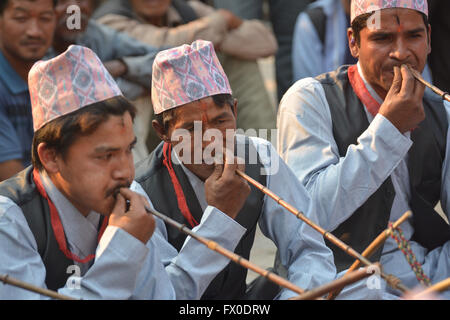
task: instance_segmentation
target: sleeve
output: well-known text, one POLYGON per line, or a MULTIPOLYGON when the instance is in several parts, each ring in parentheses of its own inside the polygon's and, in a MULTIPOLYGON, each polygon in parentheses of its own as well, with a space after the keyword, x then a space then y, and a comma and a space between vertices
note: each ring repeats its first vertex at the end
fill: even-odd
POLYGON ((219 47, 223 53, 243 59, 252 60, 267 57, 276 53, 278 48, 277 42, 272 31, 262 24, 263 23, 255 19, 256 20, 244 20, 240 27, 229 31, 224 38, 219 47))
MULTIPOLYGON (((262 233, 273 241, 278 249, 282 265, 287 269, 287 279, 305 291, 334 280, 336 273, 332 251, 325 245, 322 235, 266 195, 264 199, 264 205, 259 223, 262 233)), ((267 188, 300 211, 313 222, 318 223, 314 206, 306 190, 300 183, 295 176, 270 143, 266 142, 259 142, 258 153, 267 171, 267 188)), ((277 298, 282 299, 287 299, 298 294, 284 288, 277 298)))
MULTIPOLYGON (((249 20, 244 20, 241 26, 233 30, 228 30, 224 35, 222 40, 219 45, 220 52, 242 59, 253 60, 260 58, 267 57, 276 53, 278 46, 273 32, 269 29, 260 21, 256 19, 249 20)), ((188 2, 190 5, 200 17, 213 16, 218 15, 213 7, 196 0, 192 0, 188 2)))
MULTIPOLYGON (((162 261, 165 266, 166 271, 175 290, 177 300, 182 299, 192 300, 199 299, 210 283, 215 277, 231 260, 210 249, 203 244, 194 239, 187 237, 179 253, 168 241, 167 238, 167 230, 164 222, 156 218, 157 226, 154 234, 152 238, 159 250, 162 261)), ((233 251, 246 231, 246 229, 215 207, 208 206, 203 214, 202 219, 199 225, 192 229, 196 234, 210 240, 214 241, 226 249, 233 251)), ((131 187, 133 190, 145 196, 152 208, 154 208, 148 196, 141 186, 134 181, 131 187)))
MULTIPOLYGON (((107 227, 98 247, 94 263, 84 276, 71 276, 65 287, 58 289, 59 293, 76 298, 85 299, 127 299, 131 297, 135 289, 137 277, 143 266, 148 253, 147 247, 122 229, 107 227)), ((7 198, 0 196, 0 244, 0 273, 4 274, 46 289, 45 279, 46 271, 42 260, 37 250, 37 244, 25 218, 20 208, 7 198)), ((0 299, 47 299, 44 296, 6 284, 0 284, 0 299)), ((158 279, 158 274, 154 274, 154 277, 158 279)))
POLYGON ((319 82, 311 78, 307 78, 297 82, 282 99, 278 116, 279 135, 278 140, 278 150, 281 156, 291 168, 297 177, 310 193, 312 200, 317 206, 320 224, 324 228, 331 231, 344 221, 371 196, 390 175, 406 155, 412 144, 411 140, 396 129, 386 118, 378 114, 358 139, 356 144, 350 145, 344 157, 340 157, 336 143, 333 136, 331 115, 324 91, 319 82))
POLYGON ((158 47, 169 47, 178 46, 187 43, 191 43, 197 39, 202 39, 210 41, 216 46, 221 42, 227 31, 227 26, 224 17, 217 13, 202 17, 192 22, 175 27, 158 27, 150 24, 142 23, 134 19, 114 14, 109 14, 101 17, 98 21, 115 29, 120 32, 124 32, 142 42, 151 45, 158 47))
POLYGON ((4 162, 17 159, 22 159, 23 155, 20 147, 21 143, 17 135, 16 131, 8 117, 6 115, 2 108, 0 108, 0 158, 0 162, 4 162))
POLYGON ((159 50, 157 48, 147 44, 142 43, 124 33, 118 32, 110 28, 103 27, 113 33, 111 44, 112 42, 115 59, 119 59, 127 66, 127 72, 123 77, 128 80, 135 82, 145 88, 149 88, 151 83, 152 68, 154 59, 159 50))
POLYGON ((323 68, 324 64, 323 53, 323 45, 319 38, 317 33, 308 15, 304 12, 299 14, 296 22, 293 35, 292 52, 293 80, 296 81, 308 77, 314 77, 324 72, 323 68))
POLYGON ((447 220, 450 220, 450 162, 450 138, 449 140, 450 134, 450 103, 444 100, 444 105, 447 113, 447 117, 449 125, 446 142, 447 140, 446 154, 444 160, 443 170, 442 175, 442 183, 441 202, 441 206, 444 212, 447 217, 447 220))

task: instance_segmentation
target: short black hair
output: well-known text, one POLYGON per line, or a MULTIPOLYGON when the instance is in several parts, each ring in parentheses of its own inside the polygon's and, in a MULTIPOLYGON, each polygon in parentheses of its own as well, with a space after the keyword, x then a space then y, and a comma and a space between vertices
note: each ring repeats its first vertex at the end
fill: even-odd
MULTIPOLYGON (((155 119, 163 128, 166 133, 168 131, 170 119, 172 119, 175 111, 177 109, 170 109, 159 114, 155 115, 155 119)), ((217 94, 211 96, 214 102, 217 106, 222 107, 226 104, 228 104, 231 108, 234 113, 234 100, 231 94, 217 94)))
POLYGON ((38 170, 42 170, 43 166, 37 152, 37 148, 40 143, 45 143, 48 147, 53 149, 64 158, 70 146, 80 137, 88 135, 92 133, 112 115, 119 116, 129 112, 134 121, 136 113, 136 108, 125 98, 121 96, 117 96, 103 101, 97 102, 55 119, 47 123, 35 132, 32 143, 31 153, 33 166, 38 170))
MULTIPOLYGON (((7 5, 9 0, 0 0, 0 15, 2 15, 7 5)), ((53 5, 55 8, 58 2, 58 0, 53 0, 53 5)), ((34 0, 30 0, 28 1, 32 1, 34 0)))
MULTIPOLYGON (((367 28, 367 22, 374 12, 370 12, 361 15, 355 18, 351 24, 351 29, 352 27, 354 37, 358 46, 360 46, 360 33, 366 26, 367 28)), ((420 12, 418 12, 422 15, 423 21, 426 27, 427 32, 427 36, 429 36, 428 33, 429 22, 428 18, 424 13, 420 12)))

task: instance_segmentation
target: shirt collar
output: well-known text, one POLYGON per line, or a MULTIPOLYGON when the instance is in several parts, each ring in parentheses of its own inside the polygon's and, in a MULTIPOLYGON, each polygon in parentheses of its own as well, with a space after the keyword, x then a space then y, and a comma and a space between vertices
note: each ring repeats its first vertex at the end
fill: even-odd
POLYGON ((192 172, 186 167, 184 165, 179 158, 177 152, 173 148, 171 156, 176 162, 173 162, 179 164, 186 175, 196 195, 200 205, 203 211, 205 210, 208 205, 206 199, 205 193, 204 182, 200 179, 192 172))
POLYGON ((65 234, 70 250, 79 256, 86 256, 95 252, 97 246, 98 228, 100 219, 100 215, 97 212, 91 211, 87 217, 84 217, 62 193, 58 189, 53 183, 48 175, 43 170, 40 173, 43 185, 48 195, 58 211, 65 234))
POLYGON ((360 65, 360 63, 358 60, 357 66, 359 75, 360 75, 368 91, 373 98, 380 104, 382 104, 384 101, 376 92, 370 84, 366 80, 362 69, 360 65))
POLYGON ((28 92, 28 85, 18 74, 12 67, 8 61, 3 54, 0 49, 0 78, 5 85, 10 90, 12 94, 17 95, 24 92, 28 92))

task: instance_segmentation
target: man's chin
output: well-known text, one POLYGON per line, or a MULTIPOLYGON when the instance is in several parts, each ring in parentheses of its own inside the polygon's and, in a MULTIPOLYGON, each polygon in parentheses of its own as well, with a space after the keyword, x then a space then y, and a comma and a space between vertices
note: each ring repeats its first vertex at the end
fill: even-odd
POLYGON ((29 49, 23 50, 17 54, 20 56, 20 59, 26 62, 34 63, 42 59, 45 55, 47 51, 47 48, 39 48, 34 49, 29 49))

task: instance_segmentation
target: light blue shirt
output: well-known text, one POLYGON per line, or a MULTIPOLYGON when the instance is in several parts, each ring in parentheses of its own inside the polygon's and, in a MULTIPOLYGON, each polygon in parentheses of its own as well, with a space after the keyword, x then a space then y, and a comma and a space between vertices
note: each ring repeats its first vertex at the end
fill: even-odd
MULTIPOLYGON (((280 105, 277 127, 279 128, 278 151, 295 173, 300 182, 304 185, 317 205, 320 225, 328 230, 334 230, 368 199, 389 176, 392 180, 396 194, 390 215, 390 221, 395 221, 409 209, 410 190, 407 163, 408 151, 413 143, 408 133, 402 134, 381 113, 373 117, 366 111, 370 125, 359 137, 356 144, 349 146, 345 157, 340 157, 333 135, 331 113, 321 84, 313 78, 306 78, 295 83, 284 96, 280 105)), ((417 243, 411 240, 411 247, 433 284, 450 276, 450 242, 429 252, 417 243)), ((394 274, 407 286, 412 288, 418 285, 418 281, 402 253, 392 239, 388 239, 384 245, 381 263, 385 272, 394 274)), ((441 205, 448 219, 450 210, 449 195, 450 168, 448 154, 445 159, 442 174, 441 205)), ((407 239, 411 238, 413 231, 410 221, 406 221, 401 226, 407 239)), ((373 97, 382 102, 368 83, 364 80, 373 97)), ((448 118, 450 119, 450 105, 445 103, 448 118)), ((450 141, 447 137, 447 151, 450 141)), ((358 69, 363 79, 365 75, 358 69)))
MULTIPOLYGON (((265 195, 263 199, 263 206, 259 221, 259 226, 263 234, 274 242, 279 252, 282 264, 287 270, 287 279, 301 288, 308 290, 333 280, 336 273, 331 250, 325 245, 322 235, 296 217, 278 204, 272 199, 265 195)), ((316 211, 305 188, 299 182, 293 173, 268 141, 260 138, 250 137, 251 143, 253 143, 267 174, 266 187, 280 197, 301 211, 310 219, 317 222, 316 211)), ((204 182, 182 165, 182 167, 188 178, 203 209, 206 205, 204 182)), ((298 295, 290 290, 283 289, 277 298, 286 299, 298 295)), ((237 142, 243 144, 244 140, 244 135, 236 135, 237 142)), ((172 156, 176 156, 174 150, 172 156)))
MULTIPOLYGON (((156 229, 150 240, 145 244, 135 238, 122 229, 111 226, 107 227, 97 246, 97 233, 99 214, 93 211, 85 218, 75 208, 59 191, 45 174, 41 174, 44 186, 59 212, 67 240, 68 248, 75 254, 84 257, 89 254, 95 254, 95 260, 83 266, 77 263, 80 268, 80 273, 70 276, 65 287, 58 289, 59 293, 77 298, 94 299, 199 299, 211 280, 229 263, 228 259, 212 251, 188 236, 179 254, 167 241, 167 233, 163 222, 156 217, 156 229)), ((8 198, 0 195, 0 274, 6 274, 23 281, 45 288, 45 267, 37 249, 36 241, 20 208, 8 198)), ((215 241, 227 249, 233 251, 246 230, 232 219, 214 207, 207 207, 199 225, 195 229, 197 234, 215 241)), ((46 297, 13 286, 0 283, 0 299, 45 299, 46 297)), ((137 192, 144 193, 139 184, 133 182, 131 189, 137 192)), ((73 269, 67 272, 74 273, 73 269)))
POLYGON ((346 15, 340 0, 319 0, 309 5, 308 8, 322 7, 326 18, 325 29, 325 43, 322 43, 316 30, 307 13, 301 12, 298 17, 296 23, 293 36, 292 53, 293 77, 294 81, 308 77, 314 77, 325 72, 330 71, 335 69, 343 63, 346 49, 348 45, 346 29, 348 24, 346 15))

